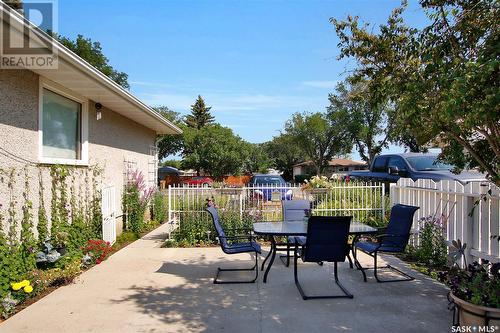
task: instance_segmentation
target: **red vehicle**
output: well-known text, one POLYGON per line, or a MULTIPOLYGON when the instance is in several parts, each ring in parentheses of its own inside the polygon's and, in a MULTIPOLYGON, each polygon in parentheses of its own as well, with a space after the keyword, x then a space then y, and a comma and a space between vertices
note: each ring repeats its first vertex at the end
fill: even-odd
POLYGON ((182 179, 181 184, 189 186, 194 186, 211 187, 213 183, 213 181, 210 177, 198 176, 194 176, 196 177, 191 177, 183 180, 182 179))

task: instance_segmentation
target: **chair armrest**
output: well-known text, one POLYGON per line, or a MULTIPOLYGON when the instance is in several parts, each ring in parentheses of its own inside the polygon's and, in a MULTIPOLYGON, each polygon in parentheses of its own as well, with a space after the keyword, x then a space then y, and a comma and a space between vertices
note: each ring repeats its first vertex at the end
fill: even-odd
POLYGON ((386 244, 393 244, 397 246, 401 245, 393 242, 391 242, 390 238, 401 237, 406 237, 407 235, 388 234, 386 234, 376 235, 377 241, 380 245, 380 247, 383 243, 386 244))
POLYGON ((230 228, 226 230, 239 231, 253 231, 253 229, 249 227, 247 228, 230 228))
POLYGON ((383 234, 387 232, 388 227, 379 227, 381 228, 377 228, 377 234, 383 234))
POLYGON ((244 239, 250 241, 254 240, 255 238, 255 236, 251 235, 239 235, 235 236, 216 236, 220 239, 233 240, 244 239))
POLYGON ((253 234, 253 228, 230 228, 225 230, 230 233, 231 232, 237 232, 244 233, 253 234))
POLYGON ((378 239, 379 238, 384 238, 388 237, 386 238, 395 237, 406 237, 406 235, 389 234, 382 234, 374 236, 378 239))

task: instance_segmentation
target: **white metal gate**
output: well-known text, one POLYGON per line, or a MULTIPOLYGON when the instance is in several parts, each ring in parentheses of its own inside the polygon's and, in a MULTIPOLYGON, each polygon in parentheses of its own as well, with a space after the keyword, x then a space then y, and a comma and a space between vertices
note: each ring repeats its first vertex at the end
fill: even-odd
POLYGON ((115 186, 108 186, 103 188, 102 193, 102 229, 103 239, 111 244, 114 244, 116 240, 116 223, 115 190, 115 186))
POLYGON ((280 221, 282 217, 281 200, 306 199, 311 201, 313 212, 318 215, 353 215, 355 220, 367 223, 371 221, 380 222, 385 218, 385 189, 383 183, 340 182, 328 189, 316 189, 312 191, 303 191, 300 186, 247 185, 239 188, 224 187, 220 188, 213 188, 197 186, 169 185, 167 194, 168 198, 168 221, 173 224, 182 223, 182 217, 187 214, 206 214, 206 199, 212 198, 221 210, 239 212, 240 218, 246 213, 266 221, 280 221))

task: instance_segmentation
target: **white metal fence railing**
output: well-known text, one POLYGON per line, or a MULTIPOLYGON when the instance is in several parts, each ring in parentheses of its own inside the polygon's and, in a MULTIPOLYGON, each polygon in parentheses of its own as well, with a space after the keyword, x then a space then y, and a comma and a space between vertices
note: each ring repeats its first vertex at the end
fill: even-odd
POLYGON ((175 224, 182 223, 182 215, 190 213, 205 214, 207 199, 213 199, 220 210, 233 211, 239 213, 241 218, 244 214, 249 214, 259 220, 272 221, 279 221, 282 217, 282 210, 281 201, 288 200, 307 199, 311 201, 313 212, 318 215, 353 215, 355 220, 371 223, 380 223, 385 215, 385 208, 384 184, 379 183, 339 182, 330 189, 315 189, 311 191, 302 190, 299 185, 281 186, 249 186, 234 188, 227 187, 219 188, 214 188, 195 186, 170 185, 165 192, 168 198, 168 221, 175 224))
POLYGON ((102 211, 102 228, 103 240, 109 242, 110 244, 114 244, 116 240, 116 207, 115 186, 109 186, 102 189, 102 203, 101 207, 102 211))
POLYGON ((398 203, 413 205, 420 207, 415 216, 413 227, 418 231, 419 227, 418 218, 437 215, 446 217, 446 235, 448 240, 460 239, 463 243, 467 243, 467 259, 480 258, 496 262, 500 261, 499 240, 491 236, 500 234, 500 189, 492 183, 471 182, 465 185, 455 181, 445 181, 435 182, 431 180, 422 180, 400 179, 397 184, 392 184, 390 189, 391 205, 398 203))

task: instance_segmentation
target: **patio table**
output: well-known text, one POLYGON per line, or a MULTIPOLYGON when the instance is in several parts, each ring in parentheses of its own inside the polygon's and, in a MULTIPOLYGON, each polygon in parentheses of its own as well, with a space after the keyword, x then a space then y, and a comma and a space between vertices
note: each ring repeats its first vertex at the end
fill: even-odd
MULTIPOLYGON (((281 222, 259 222, 253 223, 253 230, 256 235, 269 236, 271 243, 271 248, 262 265, 263 268, 265 263, 270 257, 270 260, 268 264, 264 275, 263 282, 266 283, 271 266, 273 265, 277 250, 277 246, 276 237, 301 236, 307 236, 307 221, 283 221, 281 222)), ((350 226, 349 234, 354 236, 353 244, 358 237, 364 234, 376 234, 377 229, 359 222, 352 222, 350 226)), ((355 255, 352 247, 353 257, 356 266, 365 276, 365 273, 355 255)))

